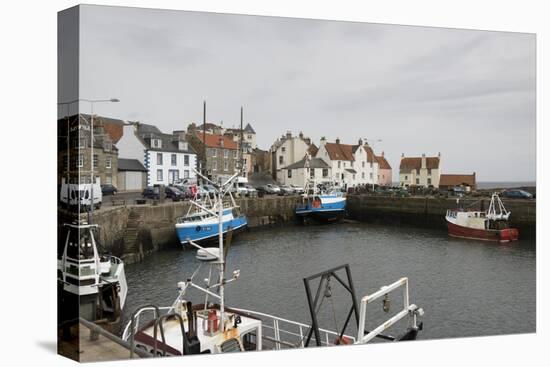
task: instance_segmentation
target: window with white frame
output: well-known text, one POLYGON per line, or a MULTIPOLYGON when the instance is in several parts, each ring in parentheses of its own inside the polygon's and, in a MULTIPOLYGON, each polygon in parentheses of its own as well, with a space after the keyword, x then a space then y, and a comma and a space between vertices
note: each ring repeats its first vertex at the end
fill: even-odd
POLYGON ((112 168, 112 159, 111 157, 107 157, 106 160, 106 168, 108 169, 112 168))
POLYGON ((185 166, 189 166, 189 155, 184 155, 184 164, 185 166))
POLYGON ((213 148, 211 150, 211 155, 212 157, 216 157, 217 153, 217 149, 213 148))
POLYGON ((292 178, 292 171, 290 168, 287 173, 287 177, 290 178, 292 178))
POLYGON ((157 153, 157 165, 163 165, 163 157, 162 153, 157 153))
POLYGON ((338 168, 341 168, 341 161, 338 161, 338 168))
POLYGON ((322 174, 324 178, 328 177, 328 170, 329 169, 325 168, 322 170, 322 174))
POLYGON ((365 163, 363 160, 362 164, 362 168, 365 168, 365 163))
POLYGON ((217 161, 213 161, 212 164, 212 170, 217 170, 217 161))
POLYGON ((175 154, 171 154, 171 164, 172 166, 176 166, 177 164, 177 155, 175 154))
POLYGON ((362 173, 362 179, 366 178, 365 177, 365 173, 363 171, 362 173))
POLYGON ((189 170, 184 170, 184 178, 187 178, 185 179, 189 178, 189 170))
POLYGON ((315 168, 311 168, 310 171, 310 178, 312 178, 312 180, 315 176, 315 168))
POLYGON ((163 181, 163 171, 162 169, 158 169, 157 172, 157 181, 163 181))
POLYGON ((224 171, 228 171, 229 165, 227 160, 224 160, 224 171))
POLYGON ((229 156, 229 150, 225 149, 224 152, 224 158, 228 158, 229 156))
POLYGON ((93 167, 96 168, 98 167, 98 156, 99 155, 95 154, 93 156, 93 167))
POLYGON ((370 179, 372 180, 373 179, 373 175, 372 171, 369 175, 370 179))

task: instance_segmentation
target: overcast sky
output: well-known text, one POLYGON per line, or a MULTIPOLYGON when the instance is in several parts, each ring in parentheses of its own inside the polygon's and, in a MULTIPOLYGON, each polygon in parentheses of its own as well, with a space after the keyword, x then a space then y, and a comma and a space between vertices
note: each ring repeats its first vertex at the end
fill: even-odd
MULTIPOLYGON (((384 151, 397 177, 400 156, 436 155, 441 152, 443 173, 476 173, 479 181, 535 181, 535 146, 536 40, 533 34, 495 32, 267 17, 95 6, 80 6, 80 98, 119 98, 121 103, 96 105, 95 112, 102 115, 154 124, 166 132, 184 129, 190 122, 202 122, 202 101, 207 100, 207 121, 235 127, 239 121, 240 105, 244 106, 245 123, 251 123, 257 133, 259 148, 268 149, 277 137, 289 130, 296 134, 301 131, 318 145, 321 135, 333 142, 338 136, 344 143, 355 144, 359 137, 383 141, 372 144, 376 152, 384 151)), ((81 112, 89 112, 89 105, 81 104, 81 112)))

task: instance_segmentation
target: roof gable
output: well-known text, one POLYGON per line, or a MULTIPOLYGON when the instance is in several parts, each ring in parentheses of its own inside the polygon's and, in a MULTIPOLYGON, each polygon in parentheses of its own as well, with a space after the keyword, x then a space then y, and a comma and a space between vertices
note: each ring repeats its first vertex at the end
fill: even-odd
POLYGON ((391 167, 388 162, 384 156, 375 156, 376 160, 377 161, 379 165, 379 169, 391 169, 391 167))

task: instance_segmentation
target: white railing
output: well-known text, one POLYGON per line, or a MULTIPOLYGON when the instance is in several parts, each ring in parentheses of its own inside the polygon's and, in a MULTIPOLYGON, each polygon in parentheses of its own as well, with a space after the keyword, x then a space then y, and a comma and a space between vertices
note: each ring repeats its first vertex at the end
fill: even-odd
MULTIPOLYGON (((146 307, 148 308, 143 308, 135 315, 134 330, 133 335, 136 335, 140 328, 140 319, 143 313, 148 312, 150 312, 149 311, 154 313, 155 309, 156 308, 150 307, 146 307)), ((122 335, 122 340, 126 341, 130 338, 130 334, 131 320, 128 320, 127 324, 122 335)), ((166 307, 159 307, 159 310, 168 312, 173 307, 164 306, 166 307)))
MULTIPOLYGON (((283 347, 292 348, 304 347, 309 332, 312 326, 309 325, 268 314, 244 309, 233 308, 231 309, 247 315, 258 318, 262 321, 262 336, 264 340, 271 341, 274 345, 274 347, 277 351, 283 347), (264 330, 269 331, 267 334, 264 330)), ((325 346, 336 345, 336 340, 340 336, 338 332, 320 328, 321 339, 320 343, 325 346)), ((355 338, 348 335, 344 335, 351 343, 355 343, 355 338)), ((315 334, 312 333, 311 341, 315 340, 315 334)))
POLYGON ((358 334, 357 341, 358 344, 363 344, 368 342, 400 320, 408 316, 411 318, 411 327, 416 328, 417 315, 422 315, 424 311, 413 304, 409 304, 409 297, 408 278, 404 277, 388 286, 384 286, 374 293, 366 296, 362 298, 360 308, 360 313, 358 334), (403 290, 403 306, 402 310, 365 335, 365 326, 367 317, 366 312, 367 305, 375 300, 380 298, 401 287, 403 290))

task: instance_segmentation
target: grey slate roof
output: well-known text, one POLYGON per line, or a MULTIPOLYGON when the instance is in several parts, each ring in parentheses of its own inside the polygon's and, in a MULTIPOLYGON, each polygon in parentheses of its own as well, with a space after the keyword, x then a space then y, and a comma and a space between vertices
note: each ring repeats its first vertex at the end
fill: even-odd
POLYGON ((138 160, 134 159, 127 159, 119 158, 118 161, 118 171, 140 171, 147 172, 147 170, 138 160))
POLYGON ((180 150, 178 146, 177 142, 172 134, 165 134, 160 131, 157 127, 153 125, 139 123, 137 133, 138 136, 148 150, 156 151, 169 152, 196 154, 196 153, 188 142, 188 150, 180 150), (151 145, 151 139, 154 138, 162 140, 162 144, 161 148, 153 148, 151 145))
MULTIPOLYGON (((309 168, 329 168, 329 165, 324 161, 320 158, 312 158, 309 163, 309 168)), ((288 166, 283 168, 284 169, 294 169, 305 168, 306 166, 306 160, 304 157, 303 159, 288 166)))
POLYGON ((244 131, 254 134, 256 133, 250 124, 251 123, 247 123, 246 128, 245 126, 244 131))

